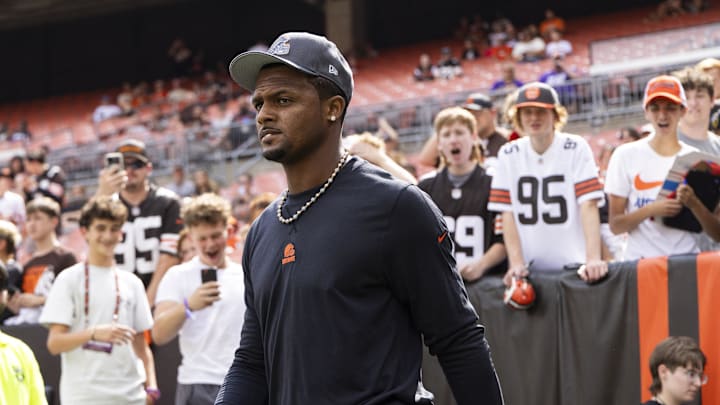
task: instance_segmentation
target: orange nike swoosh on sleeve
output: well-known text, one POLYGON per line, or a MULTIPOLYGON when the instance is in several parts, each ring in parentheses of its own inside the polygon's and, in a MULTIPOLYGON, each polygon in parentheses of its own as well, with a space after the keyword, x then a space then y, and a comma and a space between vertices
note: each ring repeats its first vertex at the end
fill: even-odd
POLYGON ((437 240, 438 238, 438 243, 442 243, 443 241, 447 235, 447 231, 443 232, 440 236, 438 236, 437 240))
POLYGON ((634 180, 634 187, 638 190, 647 190, 655 188, 662 185, 663 181, 650 182, 646 182, 641 179, 638 173, 635 177, 634 180))

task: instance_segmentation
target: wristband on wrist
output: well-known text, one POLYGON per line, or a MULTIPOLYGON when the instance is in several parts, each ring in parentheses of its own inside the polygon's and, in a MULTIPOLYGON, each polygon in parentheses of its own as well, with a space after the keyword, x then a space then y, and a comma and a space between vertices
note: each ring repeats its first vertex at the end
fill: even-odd
POLYGON ((184 298, 183 302, 185 310, 185 313, 186 319, 194 319, 194 317, 190 308, 189 305, 187 298, 184 298))
POLYGON ((153 399, 153 403, 154 402, 158 401, 161 397, 161 393, 159 389, 151 387, 147 387, 149 388, 145 388, 145 391, 148 396, 153 399))

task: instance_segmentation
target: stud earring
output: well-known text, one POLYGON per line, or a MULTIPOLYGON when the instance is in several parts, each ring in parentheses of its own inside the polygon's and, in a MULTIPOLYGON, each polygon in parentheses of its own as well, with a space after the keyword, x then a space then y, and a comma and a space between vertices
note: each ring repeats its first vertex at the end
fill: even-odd
POLYGON ((330 116, 329 120, 332 122, 335 122, 337 118, 335 117, 337 116, 334 115, 330 116))

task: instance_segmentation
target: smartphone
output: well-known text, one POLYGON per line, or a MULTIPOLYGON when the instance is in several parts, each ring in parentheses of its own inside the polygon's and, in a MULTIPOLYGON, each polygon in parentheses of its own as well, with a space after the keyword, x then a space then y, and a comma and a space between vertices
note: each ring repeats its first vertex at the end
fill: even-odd
POLYGON ((121 170, 125 169, 124 168, 124 162, 122 154, 117 152, 111 152, 104 155, 104 164, 106 168, 110 166, 115 165, 121 170))
POLYGON ((217 281, 217 270, 214 268, 207 268, 201 270, 201 279, 202 283, 205 283, 211 281, 217 281))

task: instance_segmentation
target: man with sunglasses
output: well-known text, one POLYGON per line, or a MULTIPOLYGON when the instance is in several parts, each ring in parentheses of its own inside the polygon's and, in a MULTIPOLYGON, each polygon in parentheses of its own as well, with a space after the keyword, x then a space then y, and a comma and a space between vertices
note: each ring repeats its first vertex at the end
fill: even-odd
POLYGON ((60 166, 54 165, 50 165, 47 161, 47 154, 45 150, 41 149, 29 151, 26 156, 25 168, 29 175, 25 177, 23 188, 25 192, 26 201, 30 201, 39 196, 44 196, 54 199, 62 208, 65 191, 65 175, 60 166))
POLYGON ((153 167, 144 143, 135 139, 129 139, 120 144, 115 151, 123 155, 124 169, 114 165, 104 168, 100 173, 97 195, 108 195, 117 194, 128 210, 128 218, 123 227, 124 236, 122 242, 117 245, 115 258, 119 268, 136 273, 145 285, 149 302, 153 304, 159 283, 168 268, 180 262, 177 256, 177 245, 178 235, 183 226, 180 217, 180 204, 178 196, 170 190, 152 184, 149 179, 153 167))

